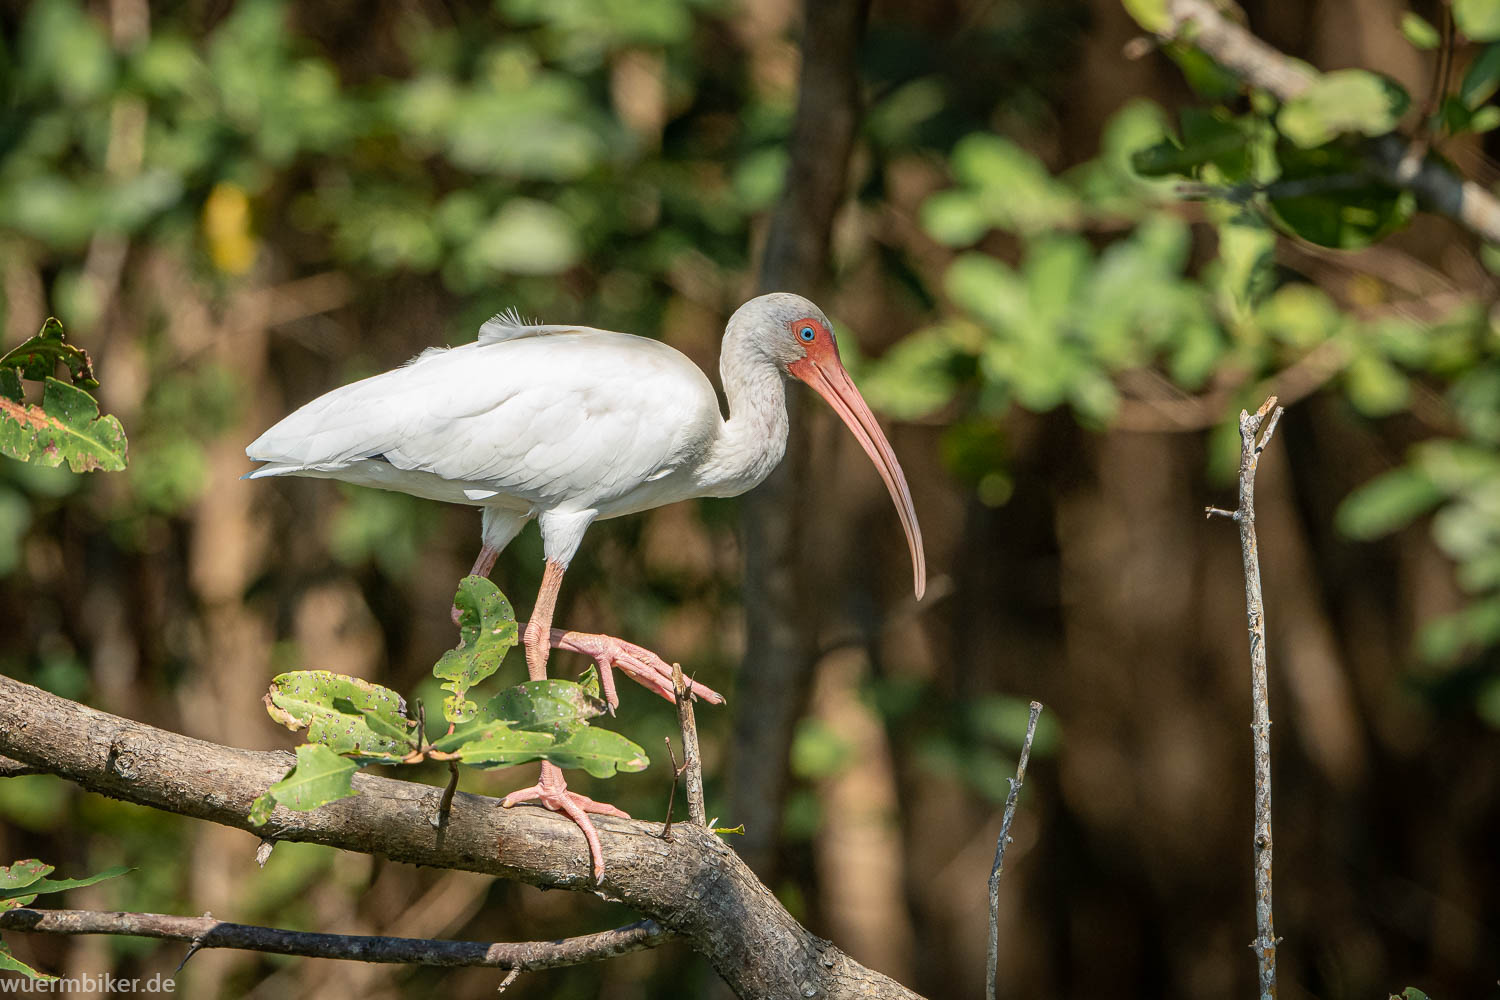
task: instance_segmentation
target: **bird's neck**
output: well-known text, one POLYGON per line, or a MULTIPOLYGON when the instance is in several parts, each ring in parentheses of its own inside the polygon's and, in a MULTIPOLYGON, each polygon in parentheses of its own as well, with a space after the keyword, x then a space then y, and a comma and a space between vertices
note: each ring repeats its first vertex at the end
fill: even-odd
POLYGON ((731 328, 724 340, 721 357, 721 376, 729 407, 729 414, 700 471, 704 484, 713 490, 707 495, 736 496, 761 483, 781 461, 785 451, 789 428, 784 379, 778 366, 755 349, 749 337, 740 336, 731 328))

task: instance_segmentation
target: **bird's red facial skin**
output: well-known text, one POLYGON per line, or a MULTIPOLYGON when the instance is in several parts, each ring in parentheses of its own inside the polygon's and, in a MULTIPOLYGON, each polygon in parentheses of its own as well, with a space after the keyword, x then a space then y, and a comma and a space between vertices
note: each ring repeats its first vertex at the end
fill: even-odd
POLYGON ((810 371, 809 362, 816 362, 828 368, 841 366, 837 345, 831 332, 821 320, 811 317, 805 317, 787 323, 787 327, 793 337, 806 353, 804 358, 788 366, 788 372, 807 382, 810 371), (799 332, 810 327, 814 332, 814 339, 810 341, 803 340, 799 332))

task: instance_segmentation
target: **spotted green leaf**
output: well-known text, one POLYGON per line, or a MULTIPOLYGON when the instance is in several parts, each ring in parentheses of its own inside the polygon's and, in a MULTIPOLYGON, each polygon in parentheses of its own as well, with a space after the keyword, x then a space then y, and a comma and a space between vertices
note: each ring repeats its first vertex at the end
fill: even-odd
POLYGON ((434 749, 458 753, 464 763, 485 768, 510 766, 544 759, 565 768, 581 768, 598 777, 608 777, 619 771, 639 771, 650 762, 641 748, 618 734, 589 726, 587 720, 602 713, 605 707, 597 692, 597 687, 556 679, 526 682, 501 692, 475 713, 474 719, 455 727, 452 732, 434 742, 434 749))
POLYGON ((132 869, 125 867, 113 867, 94 875, 79 879, 51 879, 44 877, 54 870, 52 866, 35 859, 17 862, 8 867, 0 867, 0 911, 30 905, 38 895, 87 886, 125 874, 132 869))
POLYGON ((562 768, 583 769, 594 777, 607 778, 618 772, 638 772, 649 766, 649 759, 642 748, 628 739, 612 731, 590 726, 581 728, 554 743, 541 757, 562 768))
POLYGON ((36 859, 15 862, 7 867, 0 867, 0 899, 8 900, 10 904, 0 903, 0 910, 28 905, 35 899, 35 892, 29 888, 36 882, 54 870, 54 867, 36 859))
POLYGON ((403 759, 412 749, 415 723, 406 717, 406 702, 394 691, 362 679, 321 670, 288 672, 277 676, 264 700, 271 717, 294 732, 306 729, 309 741, 328 747, 333 753, 351 755, 363 761, 389 761, 403 759))
POLYGON ((58 363, 64 363, 69 370, 73 384, 89 389, 97 388, 99 384, 93 373, 91 362, 86 351, 66 342, 64 331, 59 319, 48 317, 38 334, 25 341, 0 357, 0 367, 18 372, 21 377, 38 382, 53 374, 58 363))
POLYGON ((249 818, 253 825, 263 825, 270 817, 276 804, 297 811, 309 811, 338 800, 358 794, 352 788, 351 779, 358 766, 354 761, 339 755, 322 744, 313 743, 300 745, 296 751, 297 763, 281 780, 275 783, 253 803, 249 818))
POLYGON ((462 723, 475 718, 478 706, 467 698, 468 691, 496 671, 510 648, 517 644, 518 628, 509 602, 490 580, 477 576, 470 576, 461 581, 454 603, 460 612, 460 644, 441 658, 433 668, 434 675, 444 681, 443 688, 451 693, 444 701, 444 715, 450 723, 462 723))
POLYGON ((51 467, 66 463, 72 471, 116 471, 126 468, 127 442, 119 420, 109 415, 101 416, 96 401, 84 390, 49 376, 45 379, 42 404, 25 404, 19 397, 19 385, 13 374, 4 380, 0 393, 0 453, 16 459, 51 467))
POLYGON ((56 892, 84 887, 123 875, 134 869, 123 866, 114 866, 91 876, 77 879, 55 879, 42 878, 24 887, 10 890, 0 890, 0 903, 17 898, 26 893, 33 895, 56 892))

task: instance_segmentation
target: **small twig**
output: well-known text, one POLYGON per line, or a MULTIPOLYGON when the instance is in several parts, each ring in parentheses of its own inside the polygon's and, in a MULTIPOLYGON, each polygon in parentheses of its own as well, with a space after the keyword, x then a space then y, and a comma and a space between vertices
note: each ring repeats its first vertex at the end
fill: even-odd
MULTIPOLYGON (((187 963, 203 946, 202 934, 198 934, 191 939, 190 946, 174 970, 174 977, 181 972, 187 963)), ((213 921, 211 911, 205 911, 201 919, 205 921, 213 921)))
MULTIPOLYGON (((1278 941, 1274 934, 1272 907, 1272 794, 1268 676, 1263 597, 1255 529, 1254 486, 1259 457, 1271 439, 1283 410, 1275 396, 1270 396, 1254 414, 1241 410, 1239 421, 1242 449, 1238 487, 1238 507, 1231 515, 1239 526, 1246 597, 1252 673, 1252 730, 1254 759, 1255 807, 1253 849, 1257 936, 1250 946, 1257 956, 1260 1000, 1275 1000, 1277 990, 1275 956, 1278 941)), ((1210 514, 1227 512, 1208 507, 1210 514)))
POLYGON ((380 963, 449 967, 489 967, 523 971, 581 964, 658 946, 674 936, 650 919, 603 932, 552 941, 493 943, 317 933, 223 922, 208 915, 198 918, 159 914, 20 908, 0 913, 0 930, 69 935, 92 934, 119 935, 186 941, 191 944, 186 960, 201 949, 227 948, 265 953, 380 963))
POLYGON ((1350 172, 1263 183, 1247 183, 1227 186, 1195 182, 1183 182, 1176 185, 1173 192, 1180 197, 1188 200, 1207 199, 1222 200, 1237 204, 1248 204, 1256 197, 1262 195, 1272 200, 1280 200, 1302 198, 1330 192, 1360 189, 1371 184, 1373 178, 1372 174, 1350 172))
POLYGON ((1015 778, 1011 779, 998 840, 995 858, 988 884, 990 925, 987 954, 987 1000, 995 1000, 998 957, 998 926, 999 884, 1003 868, 1005 849, 1010 840, 1009 834, 1023 782, 1039 717, 1044 707, 1040 702, 1031 701, 1027 728, 1021 749, 1015 778))
POLYGON ((672 668, 678 718, 682 734, 687 795, 690 821, 701 826, 707 826, 706 810, 702 781, 701 759, 690 685, 684 678, 680 664, 674 662, 672 668))
POLYGON ((519 968, 512 968, 505 976, 497 987, 497 993, 502 993, 519 978, 522 970, 519 968))
POLYGON ((441 797, 437 811, 431 818, 430 822, 438 832, 438 838, 440 845, 448 821, 454 796, 458 787, 459 779, 458 760, 448 760, 449 779, 441 797))
POLYGON ((664 826, 659 836, 663 841, 671 842, 671 829, 673 822, 673 812, 675 804, 675 794, 678 782, 686 769, 686 764, 679 766, 672 748, 670 737, 663 737, 673 775, 673 779, 669 791, 669 795, 664 826))

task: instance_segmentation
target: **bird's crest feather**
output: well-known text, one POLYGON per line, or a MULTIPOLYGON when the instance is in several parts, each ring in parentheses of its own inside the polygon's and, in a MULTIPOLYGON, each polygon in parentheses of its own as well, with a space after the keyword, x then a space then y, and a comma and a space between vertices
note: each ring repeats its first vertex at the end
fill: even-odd
POLYGON ((478 342, 482 344, 493 343, 554 332, 556 328, 542 325, 538 320, 528 320, 523 318, 516 307, 512 306, 492 317, 481 326, 478 336, 478 342))

